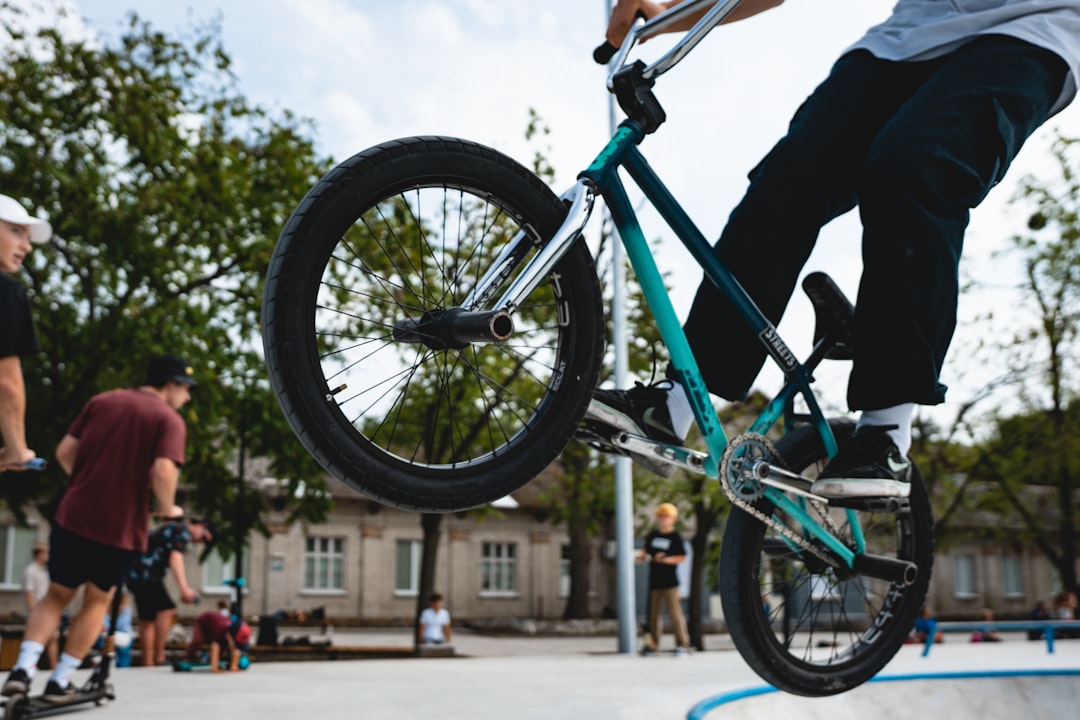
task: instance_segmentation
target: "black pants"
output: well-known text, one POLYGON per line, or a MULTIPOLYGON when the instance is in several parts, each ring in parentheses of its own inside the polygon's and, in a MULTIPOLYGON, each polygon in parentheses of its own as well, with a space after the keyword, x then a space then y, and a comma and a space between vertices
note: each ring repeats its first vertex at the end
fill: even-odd
MULTIPOLYGON (((969 213, 1002 177, 1026 138, 1044 122, 1063 88, 1068 66, 1058 55, 1008 36, 984 36, 943 57, 923 62, 886 62, 861 49, 842 56, 828 77, 796 112, 787 134, 751 173, 748 192, 732 213, 715 251, 773 323, 778 323, 822 226, 858 205, 864 230, 862 249, 864 268, 856 305, 855 359, 847 393, 850 409, 879 409, 906 402, 937 404, 945 399, 939 373, 955 327, 959 260, 969 213)), ((733 401, 744 397, 764 363, 765 352, 760 342, 733 313, 720 311, 726 301, 708 280, 699 289, 685 328, 710 391, 733 401)))

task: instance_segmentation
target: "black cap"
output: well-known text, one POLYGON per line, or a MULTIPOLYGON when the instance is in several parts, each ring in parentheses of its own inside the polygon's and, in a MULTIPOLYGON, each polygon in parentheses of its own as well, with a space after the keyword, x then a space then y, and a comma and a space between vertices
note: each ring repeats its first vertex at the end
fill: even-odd
POLYGON ((165 355, 152 358, 149 364, 147 372, 147 385, 160 387, 169 382, 179 383, 189 385, 196 385, 193 368, 182 358, 172 355, 165 355))
POLYGON ((188 525, 197 524, 203 525, 211 536, 212 542, 217 540, 217 528, 214 522, 206 518, 192 518, 186 522, 188 525))

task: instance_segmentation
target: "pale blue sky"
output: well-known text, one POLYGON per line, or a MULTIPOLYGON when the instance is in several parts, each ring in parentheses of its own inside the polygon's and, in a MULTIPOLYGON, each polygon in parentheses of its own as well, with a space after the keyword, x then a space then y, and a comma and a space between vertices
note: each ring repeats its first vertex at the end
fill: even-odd
MULTIPOLYGON (((316 121, 320 148, 339 159, 385 139, 423 133, 456 135, 489 144, 526 163, 533 155, 523 138, 529 107, 535 107, 551 126, 552 159, 560 185, 567 185, 603 144, 607 130, 605 71, 589 59, 604 30, 604 0, 303 0, 181 0, 174 2, 119 0, 67 0, 94 31, 115 36, 131 8, 165 31, 178 32, 197 22, 220 18, 226 49, 232 55, 241 91, 264 106, 289 109, 316 121)), ((716 30, 681 66, 660 80, 657 91, 670 121, 643 145, 646 155, 708 236, 716 236, 745 186, 745 173, 783 132, 794 109, 825 75, 835 58, 869 26, 887 17, 893 0, 792 0, 753 20, 716 30)), ((1005 182, 975 214, 968 238, 965 270, 983 281, 1008 279, 1012 270, 1007 260, 989 260, 1021 224, 1025 214, 1005 205, 1024 173, 1045 171, 1048 144, 1045 130, 1025 148, 1005 182)), ((859 225, 853 213, 827 227, 806 271, 825 269, 853 298, 859 277, 859 225)), ((984 375, 971 368, 962 348, 987 332, 981 327, 961 329, 945 378, 958 402, 984 375)), ((700 274, 671 242, 661 251, 663 267, 676 272, 676 309, 685 312, 700 274)), ((814 325, 808 301, 796 297, 780 331, 804 355, 814 325)), ((993 290, 963 298, 961 317, 1012 304, 1008 292, 993 290)), ((842 404, 846 367, 838 366, 818 373, 832 402, 842 404)), ((1080 110, 1075 105, 1050 122, 1069 134, 1080 134, 1080 110)), ((646 234, 663 238, 666 229, 647 220, 646 234)), ((762 387, 775 388, 777 376, 764 376, 762 387)))

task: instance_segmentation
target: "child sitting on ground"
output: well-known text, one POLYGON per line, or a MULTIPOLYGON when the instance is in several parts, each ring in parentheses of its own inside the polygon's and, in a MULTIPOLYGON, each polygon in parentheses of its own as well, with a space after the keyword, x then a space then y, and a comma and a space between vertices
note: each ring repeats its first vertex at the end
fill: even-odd
POLYGON ((203 613, 196 620, 191 640, 186 653, 185 660, 195 661, 203 644, 209 644, 209 664, 212 672, 222 672, 220 665, 223 647, 228 649, 228 670, 232 672, 240 670, 240 656, 250 648, 251 629, 247 624, 217 610, 203 613))

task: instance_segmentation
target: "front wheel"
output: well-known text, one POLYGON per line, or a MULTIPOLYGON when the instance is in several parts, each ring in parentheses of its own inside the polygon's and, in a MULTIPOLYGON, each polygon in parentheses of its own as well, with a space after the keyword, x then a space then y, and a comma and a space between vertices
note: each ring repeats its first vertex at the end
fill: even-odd
POLYGON ((593 260, 580 239, 513 314, 514 333, 506 341, 461 343, 421 332, 455 313, 499 257, 494 289, 483 297, 495 299, 561 225, 567 208, 531 171, 491 149, 457 139, 428 137, 398 140, 368 149, 337 166, 308 193, 287 223, 273 252, 264 292, 263 329, 265 354, 273 388, 290 425, 311 454, 333 475, 380 503, 425 512, 457 511, 494 501, 523 486, 559 456, 582 417, 598 377, 604 334, 600 291, 593 260))
MULTIPOLYGON (((918 570, 914 583, 903 585, 838 571, 794 546, 791 540, 745 511, 733 509, 724 532, 720 569, 721 595, 726 623, 736 647, 754 671, 766 681, 784 691, 807 696, 824 696, 844 692, 872 678, 895 654, 908 635, 925 598, 933 559, 933 525, 928 495, 920 474, 913 469, 911 495, 899 509, 842 510, 807 502, 806 512, 854 549, 853 523, 862 529, 867 553, 915 562, 918 570)), ((794 430, 776 443, 776 449, 789 469, 812 479, 828 460, 816 428, 806 425, 794 430)), ((790 527, 799 527, 765 500, 759 500, 754 508, 790 527)), ((853 424, 833 421, 832 428, 841 447, 851 438, 853 424)))

